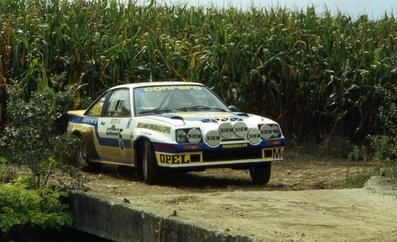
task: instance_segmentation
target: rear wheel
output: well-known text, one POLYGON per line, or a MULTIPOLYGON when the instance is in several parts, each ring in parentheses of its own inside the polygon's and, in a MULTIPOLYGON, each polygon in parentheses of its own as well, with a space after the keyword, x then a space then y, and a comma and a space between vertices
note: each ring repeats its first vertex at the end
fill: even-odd
POLYGON ((79 168, 83 168, 88 166, 88 162, 89 162, 88 158, 87 145, 83 137, 81 136, 79 136, 79 145, 75 155, 74 167, 75 166, 79 168))
POLYGON ((160 170, 155 159, 155 154, 151 143, 148 139, 143 142, 142 151, 143 157, 142 163, 142 167, 143 179, 146 184, 153 184, 158 180, 160 172, 160 170))
POLYGON ((271 163, 269 162, 266 163, 261 165, 253 166, 249 169, 249 171, 252 181, 254 184, 263 185, 267 184, 269 182, 271 174, 271 163))
POLYGON ((101 164, 97 163, 90 162, 88 154, 87 145, 86 141, 85 140, 82 136, 78 136, 79 140, 80 139, 78 148, 75 154, 73 165, 74 166, 80 169, 88 171, 93 170, 97 170, 101 164))

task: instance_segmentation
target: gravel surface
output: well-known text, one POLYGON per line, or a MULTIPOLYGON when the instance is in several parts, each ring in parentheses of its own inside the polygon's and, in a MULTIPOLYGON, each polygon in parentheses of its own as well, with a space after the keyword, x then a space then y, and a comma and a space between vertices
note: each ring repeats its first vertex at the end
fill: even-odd
POLYGON ((343 189, 346 177, 361 171, 371 169, 368 164, 349 162, 336 160, 314 160, 296 161, 293 157, 287 160, 273 163, 271 182, 265 186, 252 185, 247 171, 224 169, 216 169, 198 173, 174 174, 166 174, 158 185, 150 186, 146 185, 135 175, 136 171, 129 169, 117 169, 117 167, 105 166, 100 171, 83 174, 88 178, 88 192, 100 195, 107 199, 137 208, 153 212, 165 218, 177 219, 224 233, 244 235, 255 241, 382 241, 397 241, 397 181, 381 177, 374 177, 368 181, 363 189, 343 189))

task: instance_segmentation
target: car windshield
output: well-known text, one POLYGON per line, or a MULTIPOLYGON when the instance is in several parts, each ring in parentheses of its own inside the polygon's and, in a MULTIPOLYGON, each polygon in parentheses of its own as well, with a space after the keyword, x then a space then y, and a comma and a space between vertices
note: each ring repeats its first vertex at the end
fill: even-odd
POLYGON ((166 85, 162 86, 153 86, 134 88, 134 97, 135 111, 137 116, 175 112, 207 111, 229 111, 223 102, 205 86, 185 85, 166 85))

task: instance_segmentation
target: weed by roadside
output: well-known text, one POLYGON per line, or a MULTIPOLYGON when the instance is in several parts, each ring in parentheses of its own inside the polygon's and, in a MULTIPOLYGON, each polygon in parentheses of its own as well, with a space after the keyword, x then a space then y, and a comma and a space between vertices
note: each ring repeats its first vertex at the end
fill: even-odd
POLYGON ((291 161, 305 162, 312 161, 335 162, 339 161, 344 162, 348 161, 353 169, 348 168, 346 171, 346 176, 344 184, 344 187, 351 188, 362 188, 368 180, 374 176, 381 176, 389 178, 397 178, 397 144, 395 136, 389 136, 379 135, 377 136, 369 136, 365 143, 366 144, 354 145, 347 141, 345 147, 349 147, 349 149, 341 148, 346 140, 341 138, 336 142, 332 150, 333 151, 327 150, 323 144, 300 144, 293 139, 286 148, 285 154, 285 161, 291 161), (357 171, 357 164, 362 168, 357 171), (350 150, 350 154, 346 152, 350 150))
POLYGON ((346 186, 349 187, 356 188, 363 187, 366 182, 373 176, 381 176, 391 178, 397 178, 397 135, 392 134, 390 135, 382 135, 368 136, 368 146, 363 145, 359 146, 354 146, 353 151, 349 154, 348 159, 352 162, 363 162, 370 163, 371 167, 364 169, 359 173, 351 174, 348 170, 346 176, 346 186))

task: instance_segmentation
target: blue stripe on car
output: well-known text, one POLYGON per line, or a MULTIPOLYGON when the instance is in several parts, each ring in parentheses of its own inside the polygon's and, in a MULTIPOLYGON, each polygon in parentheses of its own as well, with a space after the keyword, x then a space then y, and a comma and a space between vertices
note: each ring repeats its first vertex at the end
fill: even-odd
MULTIPOLYGON (((120 147, 119 144, 119 140, 116 138, 102 138, 99 136, 98 129, 98 120, 97 118, 89 117, 90 118, 85 117, 75 116, 71 116, 70 118, 70 122, 92 126, 94 128, 96 137, 97 137, 98 143, 102 146, 116 147, 120 147)), ((131 148, 132 146, 131 140, 127 139, 123 139, 124 147, 126 147, 131 148)))

